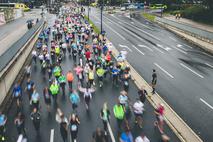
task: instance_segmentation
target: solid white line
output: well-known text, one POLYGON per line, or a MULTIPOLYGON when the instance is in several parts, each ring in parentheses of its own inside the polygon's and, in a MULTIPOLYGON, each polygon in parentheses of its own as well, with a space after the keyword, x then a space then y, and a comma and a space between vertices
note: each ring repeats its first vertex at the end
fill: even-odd
POLYGON ((137 51, 143 55, 146 55, 141 51, 134 45, 131 46, 137 50, 137 51))
POLYGON ((54 142, 54 129, 51 129, 50 138, 50 142, 54 142))
POLYGON ((115 139, 115 137, 114 136, 110 125, 108 121, 107 124, 108 129, 112 142, 116 142, 115 139))
POLYGON ((168 37, 171 39, 172 39, 172 40, 177 42, 177 40, 172 37, 168 37))
MULTIPOLYGON (((126 40, 125 37, 124 37, 112 28, 109 26, 104 22, 102 23, 106 25, 104 26, 106 26, 115 33, 121 38, 124 40, 126 40)), ((95 16, 93 17, 99 20, 98 17, 95 16)))
POLYGON ((200 101, 201 101, 205 104, 210 108, 213 110, 213 106, 212 106, 204 100, 201 98, 200 97, 200 101))
POLYGON ((159 44, 156 45, 161 48, 162 48, 162 49, 168 51, 172 49, 168 47, 166 47, 164 48, 165 47, 159 44))
POLYGON ((213 66, 208 63, 205 63, 206 65, 212 68, 213 68, 213 66))
POLYGON ((184 45, 179 44, 177 44, 177 47, 183 49, 185 51, 189 51, 182 46, 184 45))
POLYGON ((187 69, 201 78, 205 78, 203 76, 199 74, 195 71, 191 69, 185 65, 181 63, 180 64, 181 66, 187 69))
POLYGON ((153 50, 147 46, 143 45, 138 45, 139 47, 143 47, 149 50, 149 51, 153 52, 153 50))
POLYGON ((174 77, 164 69, 159 65, 156 63, 153 64, 155 65, 165 73, 170 77, 173 79, 174 77))
POLYGON ((131 53, 132 51, 128 46, 119 44, 119 46, 123 48, 127 48, 131 53))
POLYGON ((164 52, 159 49, 155 46, 152 47, 154 48, 161 53, 164 54, 164 52))

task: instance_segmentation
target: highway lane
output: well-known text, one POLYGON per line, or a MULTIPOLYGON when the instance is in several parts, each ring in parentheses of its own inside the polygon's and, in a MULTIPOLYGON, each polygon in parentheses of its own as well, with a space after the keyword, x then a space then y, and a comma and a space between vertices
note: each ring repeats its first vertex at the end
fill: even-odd
MULTIPOLYGON (((149 24, 144 20, 140 20, 132 23, 128 18, 122 15, 109 15, 105 14, 103 19, 104 23, 104 28, 107 32, 107 36, 118 50, 127 50, 128 54, 127 56, 128 60, 149 83, 151 79, 151 72, 152 68, 157 68, 159 80, 157 90, 159 93, 171 106, 187 123, 196 133, 201 135, 201 138, 205 141, 212 141, 213 137, 211 134, 212 127, 213 125, 211 121, 213 117, 212 109, 213 103, 213 91, 211 85, 213 81, 213 76, 212 67, 213 59, 211 55, 196 47, 189 44, 185 41, 164 29, 154 24, 149 24), (141 22, 147 26, 155 30, 150 30, 137 22, 141 22), (133 27, 134 24, 137 24, 137 28, 133 27), (148 34, 144 33, 144 31, 150 33, 148 34), (122 48, 125 46, 129 48, 122 48), (149 47, 147 49, 143 46, 149 47), (130 48, 132 52, 127 49, 130 48), (145 40, 143 39, 148 39, 149 41, 145 40), (142 45, 141 47, 137 45, 142 45)), ((91 19, 95 21, 96 25, 100 26, 99 12, 94 9, 92 10, 91 19)))
MULTIPOLYGON (((122 89, 121 87, 115 87, 111 84, 111 80, 109 78, 104 81, 105 85, 103 89, 97 88, 92 100, 90 109, 92 110, 87 113, 85 107, 83 99, 81 93, 81 101, 78 109, 78 113, 81 121, 81 124, 79 129, 78 142, 86 142, 91 140, 92 134, 98 126, 102 128, 103 126, 100 118, 99 117, 100 110, 104 102, 108 101, 109 108, 112 114, 110 123, 113 133, 117 139, 117 127, 116 122, 113 115, 112 108, 115 103, 116 103, 119 93, 122 89)), ((32 62, 32 79, 36 85, 36 89, 41 96, 41 131, 38 137, 36 134, 29 116, 30 112, 29 100, 24 92, 23 102, 24 106, 23 110, 26 117, 26 124, 27 134, 30 142, 39 142, 37 141, 45 142, 49 142, 51 133, 54 131, 54 135, 53 138, 54 142, 58 142, 62 141, 59 130, 59 125, 56 123, 55 118, 56 109, 52 106, 52 113, 48 114, 45 106, 43 98, 42 93, 43 88, 48 85, 48 79, 44 79, 41 74, 40 66, 38 61, 36 65, 32 62)), ((134 126, 134 115, 131 120, 132 131, 134 136, 136 136, 140 133, 143 132, 149 137, 151 141, 160 142, 160 135, 154 127, 153 124, 155 120, 154 109, 150 104, 146 102, 145 107, 146 111, 144 115, 144 125, 143 129, 139 129, 138 127, 134 126)), ((7 132, 9 136, 9 141, 14 141, 17 137, 17 132, 13 123, 15 115, 16 109, 14 102, 9 110, 8 117, 8 130, 7 132)), ((64 97, 60 95, 58 99, 59 106, 65 114, 66 117, 68 117, 72 111, 71 105, 68 98, 68 88, 66 88, 66 96, 64 97)), ((67 54, 65 59, 62 63, 62 67, 65 73, 69 70, 73 70, 73 63, 71 58, 67 54)), ((130 82, 130 87, 129 96, 133 102, 137 96, 137 89, 133 82, 130 82)), ((166 125, 165 128, 165 132, 170 136, 172 141, 177 142, 179 141, 175 135, 171 131, 166 125)), ((26 78, 22 84, 22 88, 24 88, 26 83, 26 78)), ((75 89, 77 86, 77 81, 75 78, 74 87, 75 89)), ((49 24, 54 22, 54 16, 53 19, 50 18, 49 24)))

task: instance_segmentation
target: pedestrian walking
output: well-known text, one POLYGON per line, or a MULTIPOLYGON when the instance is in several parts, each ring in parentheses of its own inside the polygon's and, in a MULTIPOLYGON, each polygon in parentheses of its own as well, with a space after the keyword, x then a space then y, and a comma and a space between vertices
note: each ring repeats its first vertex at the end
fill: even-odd
POLYGON ((69 123, 71 138, 72 142, 77 142, 77 140, 78 128, 80 124, 80 120, 78 116, 75 114, 71 114, 70 116, 69 123))
POLYGON ((43 90, 44 101, 47 107, 48 112, 50 112, 51 98, 51 97, 48 87, 45 87, 43 90))
POLYGON ((14 123, 17 129, 17 131, 19 135, 22 134, 25 136, 26 136, 25 125, 25 117, 23 113, 19 112, 14 121, 14 123))
POLYGON ((153 91, 152 89, 152 94, 155 94, 156 93, 155 90, 156 85, 157 81, 157 76, 156 71, 157 70, 153 69, 152 78, 152 82, 151 83, 152 87, 153 91))
POLYGON ((106 136, 107 134, 107 127, 108 129, 107 124, 109 123, 110 117, 110 112, 108 108, 106 101, 103 105, 103 108, 101 109, 100 116, 102 120, 104 127, 104 132, 106 136))
POLYGON ((106 142, 106 137, 105 139, 104 131, 102 130, 98 127, 94 133, 93 134, 93 142, 106 142))
POLYGON ((38 110, 36 109, 38 108, 34 108, 32 114, 31 112, 30 117, 33 122, 34 127, 37 132, 38 135, 40 128, 40 124, 41 116, 38 110))

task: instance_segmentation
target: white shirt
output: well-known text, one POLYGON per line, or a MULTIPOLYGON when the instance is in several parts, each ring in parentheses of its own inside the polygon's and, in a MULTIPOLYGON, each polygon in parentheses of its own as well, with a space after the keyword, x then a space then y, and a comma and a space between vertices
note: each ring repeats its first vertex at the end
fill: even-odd
POLYGON ((144 110, 143 106, 145 105, 140 101, 136 101, 138 102, 135 102, 133 106, 134 110, 135 113, 138 114, 142 114, 144 110))
POLYGON ((33 56, 37 56, 37 52, 34 50, 33 49, 32 54, 33 56))
POLYGON ((135 142, 150 142, 150 141, 145 135, 143 138, 140 136, 138 136, 135 140, 135 142))

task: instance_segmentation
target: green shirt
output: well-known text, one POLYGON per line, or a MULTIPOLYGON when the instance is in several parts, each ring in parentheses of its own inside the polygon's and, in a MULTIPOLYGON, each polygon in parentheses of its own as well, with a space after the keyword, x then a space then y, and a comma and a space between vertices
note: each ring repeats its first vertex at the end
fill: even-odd
POLYGON ((50 86, 50 90, 52 95, 57 95, 59 91, 59 86, 57 84, 53 84, 50 86))
POLYGON ((124 115, 125 113, 122 105, 115 105, 113 108, 114 114, 117 119, 124 119, 124 115))

